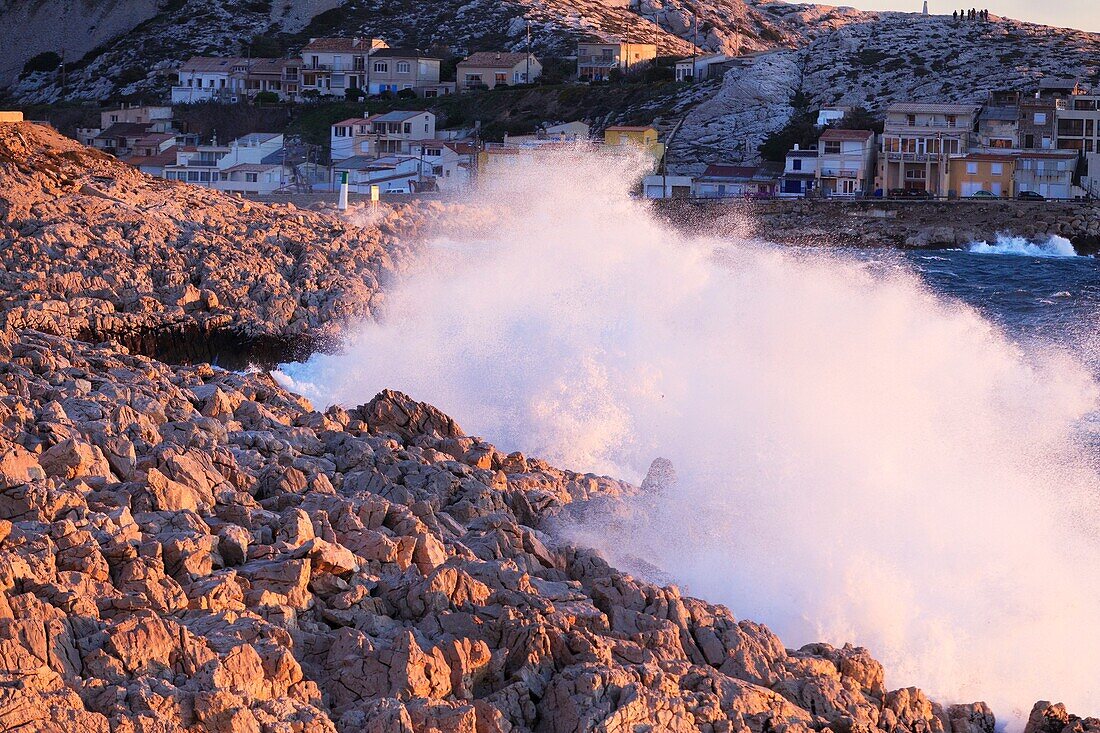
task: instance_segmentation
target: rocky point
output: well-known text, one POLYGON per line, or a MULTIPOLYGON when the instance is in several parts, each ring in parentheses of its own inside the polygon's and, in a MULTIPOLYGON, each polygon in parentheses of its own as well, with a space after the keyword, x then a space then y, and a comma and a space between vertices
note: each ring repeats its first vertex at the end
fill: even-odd
MULTIPOLYGON (((549 733, 651 731, 754 733, 994 733, 994 714, 983 704, 940 706, 916 688, 890 689, 882 667, 866 649, 815 644, 790 650, 762 624, 736 619, 730 610, 624 574, 591 551, 553 536, 554 517, 642 490, 609 478, 563 470, 519 453, 504 454, 433 407, 388 390, 363 405, 318 409, 259 371, 233 372, 204 363, 170 364, 137 351, 145 342, 125 335, 214 319, 233 335, 337 333, 344 318, 371 313, 379 277, 401 253, 397 219, 365 231, 324 215, 251 204, 180 184, 157 182, 27 125, 0 128, 0 230, 5 261, 0 339, 0 730, 70 733, 359 733, 549 733), (178 300, 191 287, 199 300, 178 300)), ((1036 705, 1027 733, 1083 733, 1100 727, 1047 702, 1036 705)), ((672 470, 659 462, 650 482, 672 470)))

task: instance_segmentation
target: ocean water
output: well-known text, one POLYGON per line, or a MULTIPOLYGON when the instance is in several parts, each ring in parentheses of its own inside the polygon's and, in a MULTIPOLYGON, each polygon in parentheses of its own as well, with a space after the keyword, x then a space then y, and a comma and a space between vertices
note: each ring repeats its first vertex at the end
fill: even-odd
MULTIPOLYGON (((964 250, 909 251, 888 259, 892 264, 910 268, 936 293, 965 302, 1017 339, 1061 344, 1077 353, 1079 358, 1100 370, 1096 352, 1100 333, 1100 257, 1073 255, 1069 242, 1011 244, 1002 246, 981 243, 964 250)), ((868 254, 867 259, 874 259, 876 255, 868 254)))
POLYGON ((942 702, 987 701, 1011 729, 1020 729, 1036 699, 1059 700, 1081 715, 1100 715, 1100 625, 1100 475, 1095 424, 1100 398, 1096 351, 1099 260, 1071 256, 1064 243, 1004 240, 959 251, 913 252, 802 249, 670 230, 629 194, 632 161, 579 157, 499 172, 423 246, 423 258, 390 287, 380 317, 355 329, 339 354, 317 354, 304 363, 284 365, 277 378, 322 404, 360 405, 384 387, 402 390, 447 411, 468 432, 562 466, 640 480, 655 457, 671 459, 679 481, 659 496, 558 526, 558 537, 596 547, 619 567, 662 568, 661 580, 771 626, 791 648, 813 641, 863 644, 885 665, 889 687, 918 685, 942 702))

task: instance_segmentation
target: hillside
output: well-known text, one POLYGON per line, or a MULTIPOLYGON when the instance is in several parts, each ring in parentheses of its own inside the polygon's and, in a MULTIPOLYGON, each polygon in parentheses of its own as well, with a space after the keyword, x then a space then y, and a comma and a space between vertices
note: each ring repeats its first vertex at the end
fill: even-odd
MULTIPOLYGON (((442 43, 456 50, 518 48, 524 46, 527 20, 532 23, 532 42, 537 52, 559 56, 573 52, 577 38, 617 38, 658 43, 663 54, 690 54, 694 25, 683 0, 631 8, 621 0, 450 0, 428 4, 399 0, 299 0, 289 3, 266 0, 175 0, 162 4, 159 14, 134 13, 132 27, 112 26, 115 34, 84 54, 67 52, 64 78, 59 70, 24 75, 8 89, 11 97, 28 104, 70 99, 94 100, 165 92, 171 81, 171 71, 191 55, 236 55, 253 37, 262 36, 291 53, 314 35, 358 35, 383 37, 391 43, 427 47, 442 43)), ((788 12, 789 5, 766 11, 742 0, 716 0, 704 6, 699 22, 698 43, 701 48, 734 52, 799 43, 805 34, 800 19, 805 11, 788 12)), ((50 47, 48 18, 52 12, 56 23, 71 22, 72 15, 62 0, 43 4, 31 29, 37 40, 29 44, 12 44, 16 48, 50 47)), ((14 70, 33 54, 28 52, 23 59, 13 57, 6 62, 14 70)))
POLYGON ((752 160, 762 139, 785 125, 793 113, 792 100, 800 93, 810 109, 832 104, 860 105, 880 114, 892 102, 911 100, 947 102, 983 102, 988 91, 998 89, 1034 90, 1041 77, 1096 79, 1100 71, 1100 61, 1095 52, 1100 35, 997 18, 988 22, 954 23, 950 17, 884 12, 867 21, 849 24, 810 41, 802 48, 759 55, 728 76, 713 97, 691 110, 670 153, 670 164, 684 172, 699 172, 709 161, 752 160))

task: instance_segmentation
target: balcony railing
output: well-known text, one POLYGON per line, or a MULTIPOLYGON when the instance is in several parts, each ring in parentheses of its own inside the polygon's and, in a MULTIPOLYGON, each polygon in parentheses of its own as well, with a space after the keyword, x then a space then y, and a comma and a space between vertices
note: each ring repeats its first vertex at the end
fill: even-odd
POLYGON ((852 169, 822 169, 820 173, 821 177, 844 178, 859 178, 859 171, 852 169))

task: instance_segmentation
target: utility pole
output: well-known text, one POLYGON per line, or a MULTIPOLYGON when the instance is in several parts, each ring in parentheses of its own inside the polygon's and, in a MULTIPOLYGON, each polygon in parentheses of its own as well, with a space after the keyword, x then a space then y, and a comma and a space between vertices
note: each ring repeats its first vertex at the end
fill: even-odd
POLYGON ((698 49, 698 19, 697 10, 693 7, 692 11, 694 28, 693 33, 692 75, 692 79, 693 83, 698 81, 697 76, 696 60, 698 49))
POLYGON ((529 84, 531 83, 530 70, 531 48, 531 23, 529 19, 527 22, 526 35, 526 64, 525 83, 529 84))

